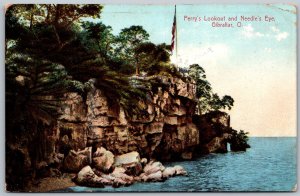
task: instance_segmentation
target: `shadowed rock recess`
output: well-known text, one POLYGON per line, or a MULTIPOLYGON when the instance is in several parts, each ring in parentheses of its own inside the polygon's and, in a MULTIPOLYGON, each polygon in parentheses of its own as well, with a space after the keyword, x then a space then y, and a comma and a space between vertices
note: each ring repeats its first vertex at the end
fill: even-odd
MULTIPOLYGON (((102 187, 109 185, 116 187, 124 185, 129 185, 135 182, 162 181, 177 175, 186 175, 187 173, 181 166, 169 167, 164 167, 160 161, 181 160, 189 160, 199 155, 216 152, 227 153, 227 143, 230 137, 230 118, 228 114, 221 112, 212 112, 201 116, 195 115, 196 99, 196 85, 191 81, 184 81, 178 78, 158 76, 162 83, 168 84, 166 88, 158 87, 156 92, 148 91, 146 98, 138 103, 141 110, 139 115, 127 115, 122 107, 111 105, 109 101, 110 97, 106 97, 100 89, 95 88, 91 81, 91 88, 85 98, 77 93, 68 93, 64 95, 66 99, 61 108, 61 115, 57 120, 54 128, 47 132, 46 138, 47 144, 46 159, 40 161, 39 175, 46 177, 51 176, 59 176, 63 173, 77 173, 73 180, 79 185, 95 187, 102 187)), ((26 167, 31 167, 27 148, 12 146, 10 150, 18 151, 25 158, 26 167)))

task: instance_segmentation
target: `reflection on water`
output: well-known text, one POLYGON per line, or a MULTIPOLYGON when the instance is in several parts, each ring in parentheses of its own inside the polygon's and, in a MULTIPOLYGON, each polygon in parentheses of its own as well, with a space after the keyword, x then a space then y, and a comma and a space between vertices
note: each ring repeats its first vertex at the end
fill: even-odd
POLYGON ((128 187, 113 188, 111 187, 101 188, 73 187, 62 191, 112 192, 149 191, 157 192, 160 191, 245 191, 291 191, 294 187, 296 183, 296 138, 250 138, 250 144, 252 148, 248 149, 247 152, 231 152, 224 154, 210 154, 192 161, 165 163, 166 166, 170 166, 180 164, 188 171, 189 175, 171 178, 164 182, 144 183, 136 183, 128 187))

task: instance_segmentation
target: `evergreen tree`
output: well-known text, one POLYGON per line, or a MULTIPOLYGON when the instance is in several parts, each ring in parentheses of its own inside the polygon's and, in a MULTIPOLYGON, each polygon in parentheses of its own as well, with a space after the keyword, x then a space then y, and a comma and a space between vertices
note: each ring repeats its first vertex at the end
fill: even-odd
POLYGON ((203 114, 210 111, 215 111, 228 108, 229 110, 233 107, 234 101, 232 97, 228 95, 223 96, 221 100, 218 94, 212 92, 211 84, 207 81, 206 76, 205 70, 199 65, 197 64, 191 64, 189 68, 187 74, 194 80, 196 84, 196 96, 198 100, 198 102, 197 106, 198 110, 197 113, 199 114, 203 114))
POLYGON ((122 29, 120 33, 117 38, 117 43, 115 47, 116 48, 115 55, 117 55, 119 59, 120 59, 126 63, 127 65, 135 67, 136 72, 136 76, 140 74, 140 61, 139 54, 137 49, 140 45, 141 44, 149 40, 149 34, 144 30, 142 26, 130 26, 132 27, 122 29))

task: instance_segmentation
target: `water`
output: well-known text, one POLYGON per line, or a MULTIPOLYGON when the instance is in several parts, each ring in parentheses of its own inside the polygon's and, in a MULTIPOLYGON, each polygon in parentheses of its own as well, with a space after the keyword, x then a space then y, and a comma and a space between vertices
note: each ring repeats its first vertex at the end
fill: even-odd
POLYGON ((248 149, 247 152, 231 152, 224 154, 210 154, 192 161, 164 163, 165 166, 182 165, 188 172, 189 176, 180 176, 168 179, 164 182, 146 183, 136 183, 128 187, 113 188, 111 187, 100 188, 74 187, 62 191, 89 192, 133 192, 146 191, 157 192, 162 191, 166 192, 173 191, 225 191, 291 191, 294 187, 296 183, 296 138, 250 138, 249 142, 252 148, 248 149))

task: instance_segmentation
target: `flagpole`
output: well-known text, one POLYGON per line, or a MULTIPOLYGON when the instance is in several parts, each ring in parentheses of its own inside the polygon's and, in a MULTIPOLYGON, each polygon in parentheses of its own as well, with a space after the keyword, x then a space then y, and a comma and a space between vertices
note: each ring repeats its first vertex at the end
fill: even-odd
POLYGON ((176 19, 174 20, 176 20, 176 24, 175 29, 176 27, 175 32, 176 30, 175 36, 176 34, 176 68, 178 68, 178 57, 177 59, 178 55, 178 36, 177 29, 178 23, 177 18, 176 7, 176 3, 175 6, 175 15, 176 19))
POLYGON ((178 45, 177 41, 178 43, 177 35, 178 37, 177 32, 177 23, 176 19, 177 21, 176 8, 176 3, 175 5, 175 9, 173 21, 172 32, 171 48, 171 55, 174 56, 174 52, 177 52, 176 53, 175 66, 177 69, 178 58, 177 60, 178 52, 178 45), (175 48, 175 51, 174 50, 175 48))

